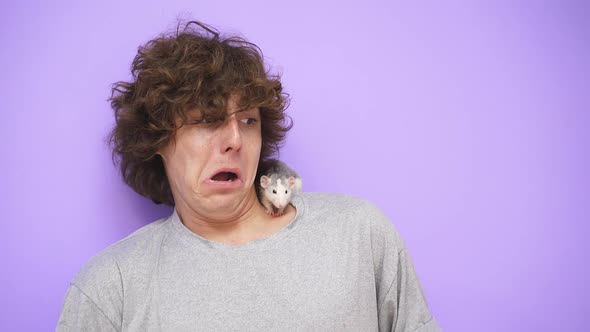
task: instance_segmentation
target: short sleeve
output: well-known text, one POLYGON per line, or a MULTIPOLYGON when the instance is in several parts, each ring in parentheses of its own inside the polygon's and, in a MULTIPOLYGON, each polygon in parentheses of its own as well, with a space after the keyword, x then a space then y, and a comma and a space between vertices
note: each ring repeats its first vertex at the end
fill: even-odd
POLYGON ((71 331, 117 331, 117 329, 112 321, 108 319, 102 309, 96 305, 96 303, 74 284, 70 284, 66 294, 59 320, 57 324, 56 331, 60 332, 71 331))
POLYGON ((56 331, 116 331, 121 329, 123 305, 123 285, 121 271, 115 259, 106 252, 102 252, 92 258, 84 265, 71 282, 66 293, 56 331))
POLYGON ((388 290, 382 303, 378 306, 379 314, 379 331, 412 332, 438 332, 442 331, 438 325, 435 318, 431 315, 425 295, 410 257, 405 247, 399 252, 398 257, 397 272, 388 290))
POLYGON ((425 294, 420 283, 418 276, 404 241, 397 229, 387 216, 378 207, 374 206, 366 213, 372 219, 372 240, 373 260, 375 268, 375 274, 379 331, 406 332, 438 332, 442 331, 430 312, 425 294))

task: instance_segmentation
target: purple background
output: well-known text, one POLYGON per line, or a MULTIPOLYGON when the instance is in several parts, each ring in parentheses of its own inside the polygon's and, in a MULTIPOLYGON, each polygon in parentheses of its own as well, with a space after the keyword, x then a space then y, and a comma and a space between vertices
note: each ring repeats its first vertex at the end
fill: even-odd
POLYGON ((89 4, 81 2, 3 2, 0 9, 2 118, 0 124, 1 175, 0 196, 1 223, 0 330, 39 331, 54 330, 69 281, 91 256, 138 228, 170 213, 170 209, 155 205, 131 191, 121 181, 103 141, 114 120, 107 101, 111 83, 129 78, 129 67, 139 45, 174 25, 177 14, 199 19, 229 33, 239 33, 260 46, 275 71, 282 72, 284 85, 293 98, 289 112, 296 123, 280 156, 302 174, 305 191, 341 192, 368 198, 384 209, 405 239, 433 313, 445 331, 586 331, 588 313, 590 182, 589 175, 590 7, 586 1, 386 1, 303 1, 287 3, 255 1, 111 1, 89 4))

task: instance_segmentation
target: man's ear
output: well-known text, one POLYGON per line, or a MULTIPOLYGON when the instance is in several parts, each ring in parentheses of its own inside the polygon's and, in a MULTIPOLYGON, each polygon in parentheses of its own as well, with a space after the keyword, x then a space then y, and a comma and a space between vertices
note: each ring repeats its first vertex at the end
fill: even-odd
POLYGON ((269 179, 266 175, 265 175, 260 178, 260 184, 262 188, 266 189, 268 187, 269 179))
POLYGON ((162 152, 159 150, 157 150, 152 157, 153 158, 157 157, 159 155, 162 161, 164 162, 165 160, 164 161, 164 156, 162 152))

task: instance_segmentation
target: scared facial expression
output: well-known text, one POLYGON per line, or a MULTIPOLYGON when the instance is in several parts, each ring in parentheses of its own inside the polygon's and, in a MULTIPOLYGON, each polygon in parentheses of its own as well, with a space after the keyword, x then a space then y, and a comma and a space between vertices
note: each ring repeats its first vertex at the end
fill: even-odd
POLYGON ((256 198, 256 194, 253 186, 260 156, 262 140, 261 133, 260 112, 258 108, 243 110, 238 109, 237 96, 233 95, 228 101, 227 118, 219 120, 211 120, 203 117, 199 110, 188 111, 188 122, 177 130, 175 135, 176 145, 173 141, 159 152, 163 159, 176 205, 182 204, 203 215, 214 216, 230 215, 242 207, 248 199, 256 198))

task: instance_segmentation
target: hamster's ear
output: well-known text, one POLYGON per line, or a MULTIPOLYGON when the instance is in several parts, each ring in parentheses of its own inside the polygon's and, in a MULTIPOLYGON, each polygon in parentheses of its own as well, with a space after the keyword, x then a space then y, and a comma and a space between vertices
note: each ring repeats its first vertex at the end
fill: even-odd
POLYGON ((289 177, 288 180, 288 186, 290 190, 294 185, 295 183, 295 178, 293 177, 289 177))
POLYGON ((260 178, 260 183, 261 187, 266 189, 268 186, 269 178, 265 175, 260 178))

